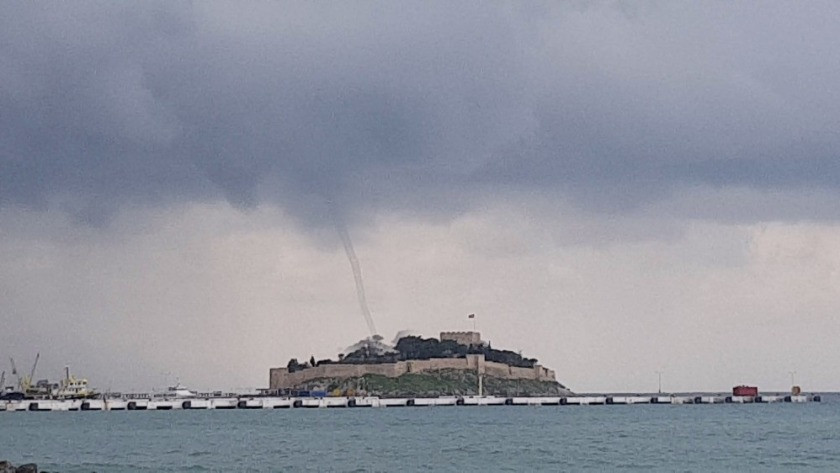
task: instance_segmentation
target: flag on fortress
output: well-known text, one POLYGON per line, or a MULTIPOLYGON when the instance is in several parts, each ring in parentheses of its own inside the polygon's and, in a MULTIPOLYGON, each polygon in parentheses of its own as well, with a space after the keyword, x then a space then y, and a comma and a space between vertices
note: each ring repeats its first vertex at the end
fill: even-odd
POLYGON ((475 314, 469 314, 468 317, 469 319, 473 319, 475 318, 475 314))

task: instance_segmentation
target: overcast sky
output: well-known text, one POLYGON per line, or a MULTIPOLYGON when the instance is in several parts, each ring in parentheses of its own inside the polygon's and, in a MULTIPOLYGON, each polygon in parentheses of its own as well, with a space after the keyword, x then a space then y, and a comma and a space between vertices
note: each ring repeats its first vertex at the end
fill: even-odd
POLYGON ((665 390, 724 390, 741 383, 788 390, 792 373, 805 390, 838 390, 840 321, 840 6, 835 2, 281 2, 250 4, 211 2, 5 2, 0 5, 0 353, 28 369, 37 351, 42 357, 36 377, 58 378, 65 363, 103 390, 159 389, 177 380, 196 388, 265 387, 271 366, 284 366, 289 358, 328 357, 368 334, 335 221, 345 221, 359 257, 373 319, 387 340, 403 328, 427 335, 472 328, 469 313, 492 346, 520 350, 556 370, 560 381, 577 391, 651 391, 661 370, 665 390))

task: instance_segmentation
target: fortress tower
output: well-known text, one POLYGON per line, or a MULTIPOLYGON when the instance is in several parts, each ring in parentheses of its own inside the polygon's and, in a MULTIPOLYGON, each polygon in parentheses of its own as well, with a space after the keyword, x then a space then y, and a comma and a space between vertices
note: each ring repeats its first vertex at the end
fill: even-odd
POLYGON ((481 345, 481 338, 479 332, 471 331, 464 332, 440 332, 440 341, 454 341, 459 344, 467 346, 474 345, 481 345))

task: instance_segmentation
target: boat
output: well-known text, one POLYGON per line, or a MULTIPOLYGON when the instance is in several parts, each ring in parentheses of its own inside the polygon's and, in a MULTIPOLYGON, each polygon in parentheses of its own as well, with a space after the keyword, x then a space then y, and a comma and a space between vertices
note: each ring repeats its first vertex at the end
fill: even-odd
POLYGON ((25 397, 24 393, 11 387, 3 387, 0 391, 0 401, 19 401, 24 399, 25 397))
POLYGON ((27 399, 45 399, 49 397, 53 386, 45 379, 34 382, 35 371, 40 357, 40 353, 38 353, 35 358, 32 368, 28 376, 26 375, 21 376, 17 369, 14 359, 10 358, 12 370, 11 374, 17 377, 17 388, 12 395, 16 397, 22 394, 27 399))
POLYGON ((4 386, 5 372, 0 377, 0 400, 16 400, 20 399, 37 400, 88 399, 99 395, 89 387, 87 379, 77 378, 71 375, 69 367, 65 367, 65 377, 58 383, 52 383, 45 378, 34 382, 35 371, 41 354, 37 353, 30 374, 21 376, 18 371, 13 358, 10 358, 12 369, 11 373, 17 377, 17 388, 4 386))
POLYGON ((177 398, 181 399, 186 398, 193 398, 197 397, 196 392, 190 390, 176 382, 176 385, 167 387, 167 391, 163 395, 163 397, 170 398, 177 398))
POLYGON ((59 384, 56 389, 52 392, 52 397, 59 399, 88 399, 96 396, 97 394, 94 389, 89 388, 87 379, 77 378, 71 375, 69 367, 65 367, 65 377, 59 384))

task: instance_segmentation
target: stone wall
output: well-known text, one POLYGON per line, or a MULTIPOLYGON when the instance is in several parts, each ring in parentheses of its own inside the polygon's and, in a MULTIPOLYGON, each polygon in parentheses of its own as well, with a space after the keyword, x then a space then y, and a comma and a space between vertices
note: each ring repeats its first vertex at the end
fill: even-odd
POLYGON ((369 374, 375 374, 390 377, 397 377, 406 373, 417 373, 450 369, 469 370, 499 378, 508 379, 528 379, 546 381, 556 381, 554 371, 537 364, 532 368, 513 367, 500 363, 486 361, 484 354, 471 354, 463 358, 443 358, 437 359, 401 361, 394 363, 372 364, 323 364, 319 366, 290 373, 286 367, 270 369, 269 389, 275 390, 293 388, 298 385, 318 378, 348 378, 359 377, 369 374))

